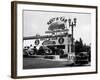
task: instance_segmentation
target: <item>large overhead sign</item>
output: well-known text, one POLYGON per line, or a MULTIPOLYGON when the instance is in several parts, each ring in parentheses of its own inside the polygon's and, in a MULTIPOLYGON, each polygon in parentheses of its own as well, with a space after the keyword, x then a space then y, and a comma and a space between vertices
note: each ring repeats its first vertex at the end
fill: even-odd
POLYGON ((49 25, 53 23, 54 22, 60 21, 66 23, 67 21, 68 20, 64 17, 58 17, 50 19, 47 23, 49 25))
POLYGON ((65 24, 64 23, 54 22, 56 23, 52 23, 49 27, 48 30, 54 31, 55 30, 64 30, 65 28, 65 24))
POLYGON ((50 19, 47 23, 49 26, 48 30, 52 31, 59 30, 64 30, 65 28, 65 24, 67 21, 68 20, 64 17, 58 17, 50 19))

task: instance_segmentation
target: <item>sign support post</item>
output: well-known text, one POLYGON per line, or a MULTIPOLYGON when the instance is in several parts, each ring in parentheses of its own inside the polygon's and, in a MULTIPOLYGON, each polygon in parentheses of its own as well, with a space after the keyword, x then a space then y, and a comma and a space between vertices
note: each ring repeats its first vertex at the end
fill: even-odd
POLYGON ((69 27, 71 27, 72 37, 72 43, 71 48, 71 52, 74 52, 74 48, 73 41, 73 37, 74 33, 73 35, 74 27, 75 25, 76 27, 76 18, 74 18, 74 22, 71 22, 71 19, 67 20, 69 21, 69 27))

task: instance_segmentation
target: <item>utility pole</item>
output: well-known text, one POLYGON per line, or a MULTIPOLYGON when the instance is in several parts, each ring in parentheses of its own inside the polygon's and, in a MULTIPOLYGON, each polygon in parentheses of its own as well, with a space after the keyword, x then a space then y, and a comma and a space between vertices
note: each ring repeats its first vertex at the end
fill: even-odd
POLYGON ((71 52, 74 52, 74 48, 73 41, 73 37, 74 33, 73 35, 74 27, 75 25, 76 27, 76 18, 74 18, 74 21, 71 21, 71 19, 68 19, 69 25, 70 28, 71 26, 72 37, 72 41, 71 48, 71 52))

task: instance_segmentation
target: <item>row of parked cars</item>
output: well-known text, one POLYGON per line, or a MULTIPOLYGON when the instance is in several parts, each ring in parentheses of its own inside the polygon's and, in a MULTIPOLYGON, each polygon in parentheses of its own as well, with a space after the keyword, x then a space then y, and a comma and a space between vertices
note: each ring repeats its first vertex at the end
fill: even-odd
MULTIPOLYGON (((59 49, 56 47, 45 47, 41 46, 38 50, 36 47, 37 46, 35 46, 31 48, 27 46, 25 48, 24 46, 23 52, 23 56, 27 56, 36 55, 48 55, 48 57, 45 58, 49 58, 49 54, 50 55, 60 55, 60 58, 67 58, 68 56, 68 54, 64 54, 64 53, 63 49, 59 49)), ((75 54, 75 59, 74 60, 76 66, 77 64, 80 65, 88 64, 90 61, 90 56, 86 53, 88 52, 79 52, 79 54, 78 52, 76 56, 75 54)), ((50 57, 50 59, 53 59, 51 56, 50 57)))
POLYGON ((55 47, 50 47, 44 46, 40 46, 38 50, 35 45, 33 48, 32 46, 32 48, 28 46, 26 46, 25 48, 24 46, 23 53, 24 56, 37 55, 63 55, 64 53, 63 49, 62 49, 55 47))

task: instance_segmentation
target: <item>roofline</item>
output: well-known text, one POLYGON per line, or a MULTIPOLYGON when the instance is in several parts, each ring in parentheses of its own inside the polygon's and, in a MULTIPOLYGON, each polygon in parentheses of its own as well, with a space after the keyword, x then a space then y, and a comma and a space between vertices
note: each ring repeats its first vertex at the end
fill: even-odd
POLYGON ((50 38, 61 37, 66 37, 66 35, 68 35, 70 37, 71 35, 70 33, 69 35, 67 34, 63 34, 65 35, 54 35, 56 36, 51 35, 39 36, 35 36, 23 37, 23 40, 36 39, 46 38, 50 38))

